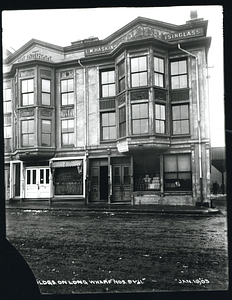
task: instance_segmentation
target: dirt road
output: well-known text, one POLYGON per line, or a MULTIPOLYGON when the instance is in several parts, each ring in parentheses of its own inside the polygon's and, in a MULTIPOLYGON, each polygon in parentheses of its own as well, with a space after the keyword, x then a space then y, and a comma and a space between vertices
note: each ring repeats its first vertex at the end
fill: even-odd
POLYGON ((6 209, 7 237, 29 264, 36 278, 42 293, 78 293, 101 292, 182 291, 224 290, 228 288, 228 265, 226 211, 222 210, 221 214, 213 216, 176 215, 147 214, 124 212, 105 212, 60 210, 54 211, 48 210, 6 209))

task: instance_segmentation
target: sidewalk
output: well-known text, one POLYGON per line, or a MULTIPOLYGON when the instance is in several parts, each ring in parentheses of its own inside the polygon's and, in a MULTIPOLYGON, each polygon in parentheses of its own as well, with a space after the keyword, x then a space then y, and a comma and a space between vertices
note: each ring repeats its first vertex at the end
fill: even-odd
POLYGON ((117 204, 97 203, 91 203, 87 205, 83 203, 73 202, 75 201, 59 202, 54 202, 50 204, 47 201, 35 202, 34 203, 30 201, 31 202, 16 202, 6 203, 6 209, 39 210, 61 210, 84 211, 89 211, 112 212, 119 212, 142 213, 149 213, 172 214, 202 214, 207 215, 220 213, 220 210, 216 208, 201 207, 193 206, 182 206, 160 205, 134 205, 134 206, 127 204, 117 204))

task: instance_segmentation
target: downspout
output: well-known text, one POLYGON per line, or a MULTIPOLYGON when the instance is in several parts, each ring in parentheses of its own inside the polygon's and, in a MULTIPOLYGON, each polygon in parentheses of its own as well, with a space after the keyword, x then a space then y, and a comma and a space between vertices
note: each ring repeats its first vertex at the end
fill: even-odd
POLYGON ((203 191, 202 172, 202 152, 201 137, 200 116, 200 112, 199 87, 199 83, 198 64, 198 57, 195 55, 185 50, 180 47, 180 44, 178 44, 178 49, 182 51, 195 58, 196 60, 196 81, 197 99, 197 111, 198 129, 198 134, 199 152, 199 168, 200 186, 200 195, 201 205, 203 205, 203 191))
MULTIPOLYGON (((86 168, 85 175, 85 190, 86 200, 86 204, 88 204, 88 200, 89 196, 88 194, 89 192, 89 188, 88 171, 88 155, 87 150, 88 132, 88 120, 87 116, 88 108, 87 110, 86 91, 86 70, 82 63, 81 64, 80 58, 78 61, 79 65, 83 68, 84 74, 84 115, 85 131, 85 135, 84 148, 86 153, 85 154, 86 160, 85 158, 86 163, 85 170, 86 168)), ((84 172, 83 173, 84 175, 84 172)))

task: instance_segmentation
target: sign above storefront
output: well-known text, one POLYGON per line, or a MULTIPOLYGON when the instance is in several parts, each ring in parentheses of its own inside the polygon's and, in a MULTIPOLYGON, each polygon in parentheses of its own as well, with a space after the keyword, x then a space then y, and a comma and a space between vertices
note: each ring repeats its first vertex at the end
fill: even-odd
POLYGON ((117 146, 118 152, 122 153, 123 152, 128 152, 129 151, 128 142, 126 141, 122 141, 124 142, 118 142, 117 146))
POLYGON ((172 41, 180 39, 184 39, 196 37, 203 36, 203 28, 200 28, 185 30, 177 32, 169 32, 162 30, 158 30, 149 26, 138 26, 118 39, 118 40, 111 44, 86 49, 85 51, 85 55, 87 56, 91 55, 111 52, 120 45, 124 42, 125 42, 142 39, 147 38, 153 38, 165 41, 172 41))

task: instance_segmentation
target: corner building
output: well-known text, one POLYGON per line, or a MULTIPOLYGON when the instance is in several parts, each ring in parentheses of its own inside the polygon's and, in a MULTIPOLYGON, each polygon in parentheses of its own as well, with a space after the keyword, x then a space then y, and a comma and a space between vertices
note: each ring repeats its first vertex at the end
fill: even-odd
POLYGON ((6 198, 12 200, 72 200, 88 203, 101 201, 106 203, 157 204, 192 205, 209 202, 210 188, 210 157, 209 114, 207 84, 207 54, 210 46, 211 38, 206 36, 207 21, 194 16, 183 25, 176 25, 139 17, 105 39, 91 38, 74 42, 70 46, 62 47, 33 39, 5 59, 3 67, 4 93, 5 175, 6 198))

